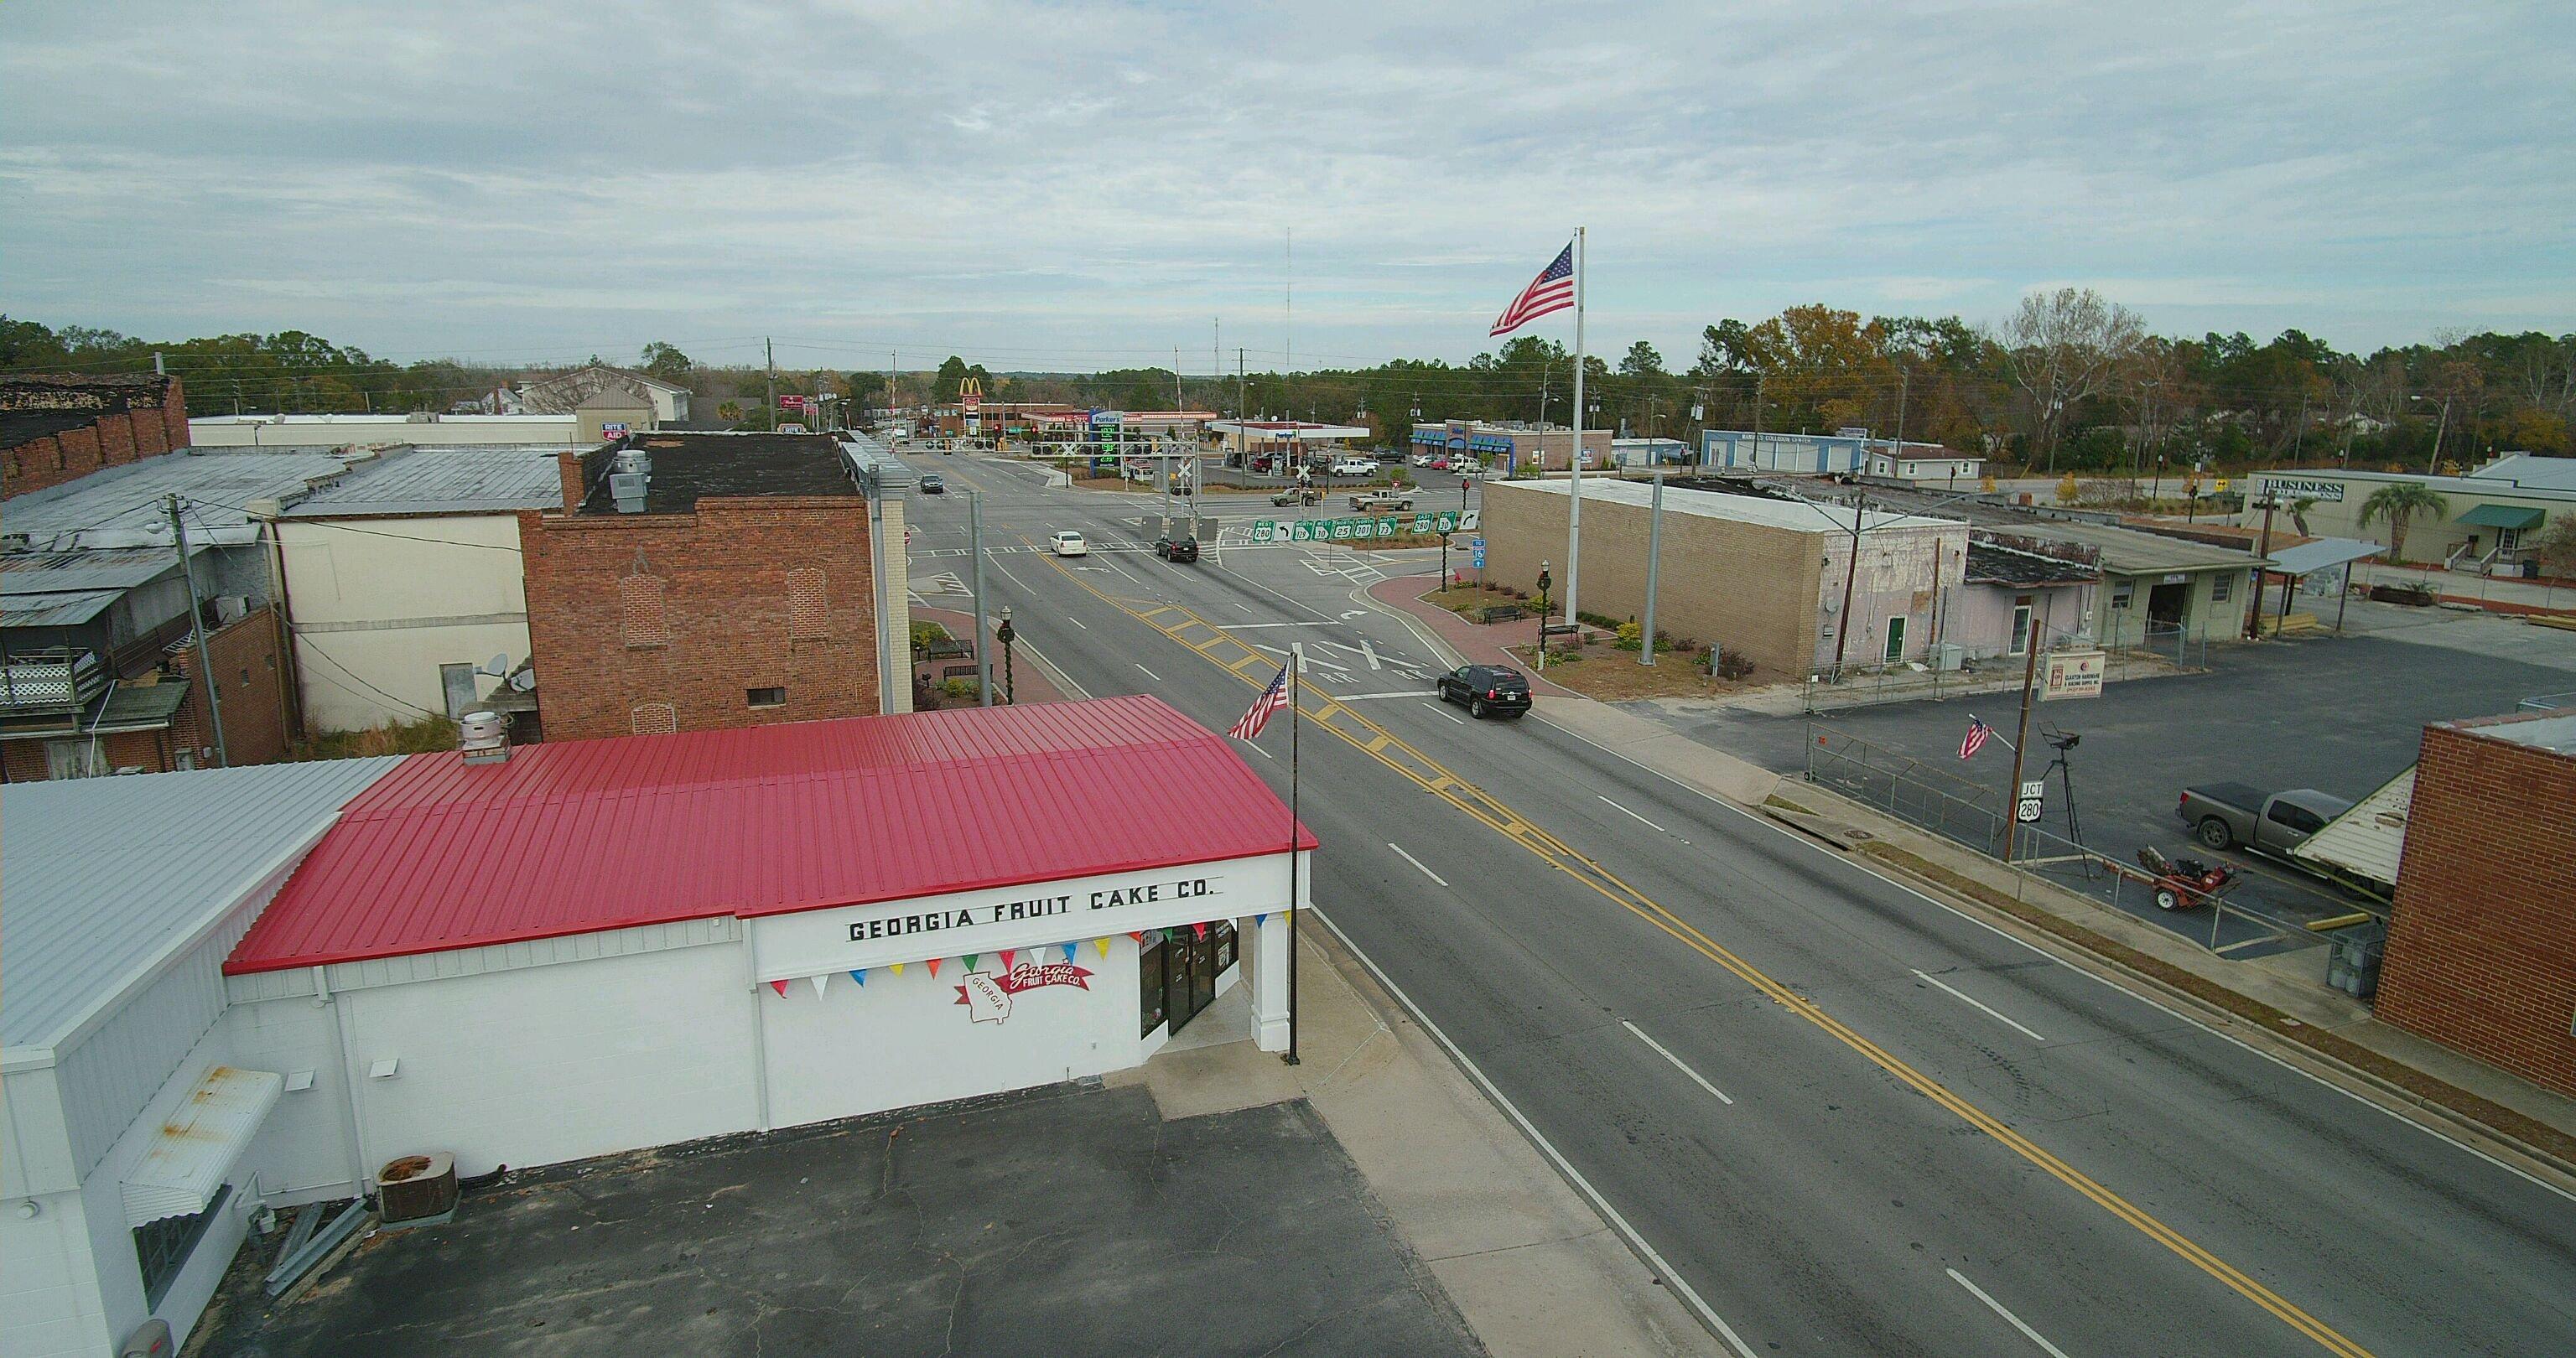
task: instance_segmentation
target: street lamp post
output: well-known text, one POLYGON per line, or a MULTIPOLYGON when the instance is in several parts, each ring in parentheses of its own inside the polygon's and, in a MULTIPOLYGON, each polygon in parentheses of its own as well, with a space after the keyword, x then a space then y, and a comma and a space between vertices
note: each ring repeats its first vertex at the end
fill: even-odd
POLYGON ((1004 667, 1004 705, 1015 704, 1015 681, 1012 646, 1015 635, 1010 606, 1004 605, 999 610, 999 623, 996 633, 996 638, 1002 647, 1004 667))

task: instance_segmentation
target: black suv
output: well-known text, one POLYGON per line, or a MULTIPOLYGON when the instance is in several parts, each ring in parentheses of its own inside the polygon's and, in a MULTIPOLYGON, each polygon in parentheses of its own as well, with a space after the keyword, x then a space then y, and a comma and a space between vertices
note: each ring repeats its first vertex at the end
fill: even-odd
POLYGON ((1200 557, 1200 545, 1194 538, 1173 539, 1169 538, 1158 538, 1154 549, 1158 555, 1171 562, 1197 562, 1200 557))
POLYGON ((923 474, 918 480, 917 487, 922 494, 945 494, 944 480, 938 473, 923 474))
POLYGON ((1500 666, 1470 665, 1442 675, 1438 681, 1438 694, 1443 700, 1464 704, 1475 717, 1497 716, 1517 719, 1530 709, 1532 701, 1527 679, 1515 670, 1500 666))

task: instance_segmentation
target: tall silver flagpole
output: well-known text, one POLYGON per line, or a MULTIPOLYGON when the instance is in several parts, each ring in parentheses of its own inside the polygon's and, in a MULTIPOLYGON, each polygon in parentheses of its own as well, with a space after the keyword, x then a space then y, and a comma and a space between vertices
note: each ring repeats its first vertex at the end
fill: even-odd
POLYGON ((1575 312, 1573 446, 1570 455, 1569 547, 1564 598, 1568 626, 1577 626, 1580 549, 1581 469, 1585 415, 1584 363, 1584 278, 1585 228, 1578 227, 1574 243, 1574 282, 1575 312))
POLYGON ((1300 1065, 1298 1046, 1298 984, 1297 929, 1302 910, 1298 909, 1298 831, 1299 813, 1298 752, 1302 698, 1303 643, 1291 642, 1288 665, 1291 702, 1291 819, 1288 838, 1290 876, 1287 917, 1289 1045, 1283 1057, 1284 1064, 1300 1065))

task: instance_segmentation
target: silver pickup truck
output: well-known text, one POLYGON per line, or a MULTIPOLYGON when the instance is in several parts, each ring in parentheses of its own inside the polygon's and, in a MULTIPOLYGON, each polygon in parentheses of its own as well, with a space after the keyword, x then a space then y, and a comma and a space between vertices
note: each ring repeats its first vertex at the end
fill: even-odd
POLYGON ((2268 795, 2238 782, 2187 787, 2181 794, 2176 812, 2200 843, 2212 849, 2239 847, 2281 857, 2352 806, 2352 802, 2312 789, 2295 789, 2268 795))

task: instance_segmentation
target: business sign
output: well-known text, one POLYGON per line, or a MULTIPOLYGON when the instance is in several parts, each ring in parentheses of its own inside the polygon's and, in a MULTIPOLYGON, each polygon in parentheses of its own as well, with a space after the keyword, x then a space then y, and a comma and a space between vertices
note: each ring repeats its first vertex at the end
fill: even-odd
POLYGON ((2045 656, 2045 674, 2041 697, 2045 700, 2068 698, 2091 698, 2100 696, 2105 672, 2106 654, 2101 650, 2053 652, 2045 656))
POLYGON ((1288 521, 1258 520, 1252 525, 1254 542, 1292 542, 1391 539, 1408 534, 1441 534, 1477 528, 1480 510, 1415 513, 1408 517, 1392 516, 1288 521))
POLYGON ((810 398, 798 394, 782 395, 779 399, 779 407, 783 409, 801 411, 808 409, 810 398))
POLYGON ((615 440, 627 437, 630 431, 630 425, 626 422, 604 422, 601 427, 601 436, 603 440, 615 440))
POLYGON ((1045 963, 1022 959, 1008 964, 1006 970, 998 974, 970 970, 955 988, 958 996, 955 1003, 969 1008, 969 1021, 1000 1024, 1010 1016, 1014 996, 1026 991, 1065 984, 1088 992, 1088 981, 1095 973, 1070 961, 1045 963))
POLYGON ((2044 789, 2044 779, 2021 782, 2019 786, 2019 795, 2016 802, 2015 819, 2022 823, 2036 823, 2041 819, 2044 789))
POLYGON ((2345 485, 2339 481, 2299 478, 2264 477, 2258 493, 2300 499, 2312 499, 2322 502, 2342 502, 2345 498, 2345 485))

